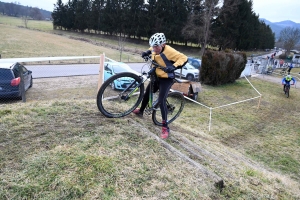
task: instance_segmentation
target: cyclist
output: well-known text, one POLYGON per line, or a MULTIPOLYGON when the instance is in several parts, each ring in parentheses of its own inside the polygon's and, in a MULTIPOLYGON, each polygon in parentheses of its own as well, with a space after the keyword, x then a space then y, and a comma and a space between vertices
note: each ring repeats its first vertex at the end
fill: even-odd
MULTIPOLYGON (((178 67, 184 66, 188 62, 188 57, 170 46, 166 44, 166 38, 164 33, 156 33, 150 37, 149 42, 150 48, 146 52, 142 52, 142 57, 146 58, 151 55, 152 60, 156 61, 159 65, 163 67, 163 69, 157 68, 155 72, 156 76, 153 87, 153 92, 159 90, 158 103, 160 104, 160 108, 162 116, 162 132, 160 136, 163 140, 164 139, 168 138, 170 131, 168 125, 167 116, 167 112, 166 99, 169 91, 173 83, 175 76, 174 70, 178 67)), ((141 107, 134 110, 133 113, 134 113, 142 118, 144 110, 148 103, 149 99, 150 85, 148 85, 142 101, 141 107)))
POLYGON ((288 72, 289 74, 292 69, 294 67, 292 62, 291 61, 289 68, 288 67, 288 72))
POLYGON ((286 83, 290 83, 288 82, 293 81, 293 85, 294 83, 295 85, 296 81, 288 72, 288 75, 282 79, 282 85, 284 85, 283 90, 284 91, 285 91, 286 83))

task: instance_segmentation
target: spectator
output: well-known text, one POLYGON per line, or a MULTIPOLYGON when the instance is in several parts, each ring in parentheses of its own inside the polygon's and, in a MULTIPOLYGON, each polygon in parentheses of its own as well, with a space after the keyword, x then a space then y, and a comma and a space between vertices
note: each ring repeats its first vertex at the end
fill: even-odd
POLYGON ((273 68, 274 70, 276 68, 278 63, 277 60, 275 60, 273 68))
POLYGON ((279 62, 280 68, 284 67, 283 66, 284 62, 281 58, 279 62))

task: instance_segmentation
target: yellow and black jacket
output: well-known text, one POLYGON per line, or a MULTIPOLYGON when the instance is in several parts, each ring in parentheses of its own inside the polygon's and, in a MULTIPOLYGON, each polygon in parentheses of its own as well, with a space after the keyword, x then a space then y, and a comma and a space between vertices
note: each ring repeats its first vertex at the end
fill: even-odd
MULTIPOLYGON (((148 49, 152 51, 152 60, 155 60, 160 66, 167 67, 172 67, 172 65, 177 68, 177 67, 181 67, 185 65, 186 64, 188 59, 187 56, 176 50, 168 45, 165 45, 165 46, 161 53, 159 54, 155 54, 152 50, 152 48, 148 49)), ((157 68, 156 71, 156 75, 160 78, 175 78, 175 76, 174 72, 172 73, 167 73, 165 72, 161 69, 157 68)))

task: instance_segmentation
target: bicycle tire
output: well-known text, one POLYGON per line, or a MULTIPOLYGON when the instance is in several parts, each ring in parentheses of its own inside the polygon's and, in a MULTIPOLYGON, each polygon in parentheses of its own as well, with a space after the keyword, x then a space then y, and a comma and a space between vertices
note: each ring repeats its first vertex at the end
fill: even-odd
POLYGON ((285 94, 287 98, 289 97, 289 93, 290 87, 288 86, 286 86, 286 89, 285 94))
POLYGON ((143 81, 141 77, 133 73, 129 72, 124 72, 112 76, 103 83, 98 92, 97 97, 97 106, 100 112, 105 116, 109 118, 118 118, 123 117, 129 114, 139 105, 142 100, 144 92, 144 84, 141 84, 138 89, 136 85, 140 83, 143 81), (134 89, 138 90, 133 93, 128 100, 124 100, 124 97, 134 89), (122 93, 131 83, 135 84, 135 87, 133 87, 126 92, 122 93))
MULTIPOLYGON (((185 104, 185 100, 183 95, 179 92, 170 92, 167 97, 166 104, 167 102, 168 112, 168 117, 167 115, 168 120, 168 124, 172 123, 176 118, 178 118, 183 109, 185 104)), ((159 104, 158 104, 154 106, 154 109, 152 113, 152 119, 155 125, 162 126, 162 118, 160 109, 159 104)))

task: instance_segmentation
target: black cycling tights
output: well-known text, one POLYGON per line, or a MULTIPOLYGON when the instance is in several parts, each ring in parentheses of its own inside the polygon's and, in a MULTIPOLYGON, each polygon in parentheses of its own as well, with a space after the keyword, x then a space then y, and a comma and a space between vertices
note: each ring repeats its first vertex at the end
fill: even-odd
MULTIPOLYGON (((169 91, 173 83, 173 79, 167 78, 156 78, 158 79, 154 82, 153 89, 153 93, 157 92, 158 88, 159 89, 159 93, 158 102, 160 105, 161 112, 162 116, 162 120, 165 120, 167 123, 167 112, 166 99, 169 91)), ((149 95, 150 85, 148 85, 145 92, 143 100, 141 106, 140 111, 143 112, 147 105, 149 101, 149 95)))

